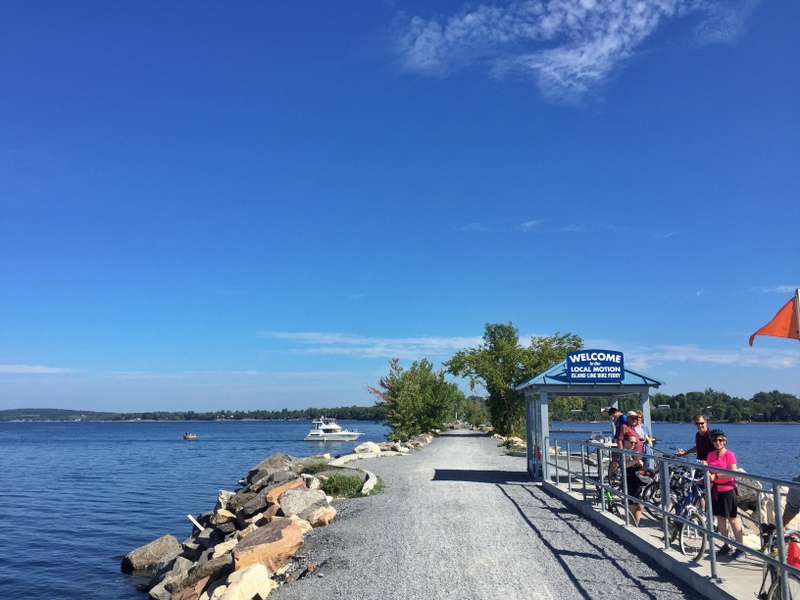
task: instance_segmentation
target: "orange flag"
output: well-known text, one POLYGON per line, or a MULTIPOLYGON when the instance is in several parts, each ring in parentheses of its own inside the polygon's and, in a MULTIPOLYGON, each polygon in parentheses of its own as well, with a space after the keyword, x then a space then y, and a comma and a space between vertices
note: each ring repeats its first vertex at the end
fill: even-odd
POLYGON ((752 335, 748 341, 752 347, 755 335, 761 335, 790 338, 800 340, 800 332, 798 326, 798 297, 796 296, 781 308, 772 320, 752 335))

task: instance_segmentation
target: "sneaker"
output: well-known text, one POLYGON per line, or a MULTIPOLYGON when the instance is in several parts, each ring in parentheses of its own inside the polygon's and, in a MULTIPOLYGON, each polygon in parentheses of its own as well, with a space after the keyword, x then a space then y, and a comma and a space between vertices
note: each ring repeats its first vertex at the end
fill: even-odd
POLYGON ((740 549, 736 549, 731 555, 732 560, 737 560, 746 556, 746 552, 740 549))
POLYGON ((717 557, 718 558, 726 556, 732 556, 734 552, 734 550, 726 543, 718 550, 716 555, 717 557))

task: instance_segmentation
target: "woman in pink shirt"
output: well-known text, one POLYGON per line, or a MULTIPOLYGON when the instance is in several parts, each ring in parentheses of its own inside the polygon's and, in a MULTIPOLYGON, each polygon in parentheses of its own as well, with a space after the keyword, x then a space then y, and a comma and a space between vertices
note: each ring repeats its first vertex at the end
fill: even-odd
MULTIPOLYGON (((722 536, 727 537, 729 524, 733 531, 735 540, 739 543, 743 543, 742 525, 738 517, 737 492, 735 478, 728 475, 715 473, 711 471, 710 476, 712 491, 712 514, 717 517, 719 532, 722 536)), ((707 455, 706 464, 710 467, 715 467, 730 470, 737 470, 736 457, 732 451, 726 449, 727 438, 722 430, 714 429, 710 435, 714 450, 707 455)), ((728 556, 735 560, 745 556, 745 551, 738 549, 734 550, 726 542, 717 552, 717 557, 728 556)))

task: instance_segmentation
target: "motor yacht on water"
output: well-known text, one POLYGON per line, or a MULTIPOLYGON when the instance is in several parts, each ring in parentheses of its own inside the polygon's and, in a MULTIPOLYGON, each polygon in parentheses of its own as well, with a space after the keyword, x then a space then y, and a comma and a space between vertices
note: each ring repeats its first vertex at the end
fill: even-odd
POLYGON ((351 431, 344 429, 338 424, 334 418, 329 418, 324 417, 312 420, 312 424, 311 429, 308 434, 304 439, 306 441, 354 441, 360 436, 365 434, 363 432, 351 431))

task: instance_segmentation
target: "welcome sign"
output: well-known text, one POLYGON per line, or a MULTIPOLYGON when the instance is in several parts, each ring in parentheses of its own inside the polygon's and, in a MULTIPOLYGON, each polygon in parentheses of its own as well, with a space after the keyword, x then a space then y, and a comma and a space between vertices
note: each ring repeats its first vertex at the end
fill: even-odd
POLYGON ((624 379, 624 368, 623 353, 617 351, 592 349, 575 351, 567 353, 567 379, 571 382, 599 382, 618 383, 624 379))

